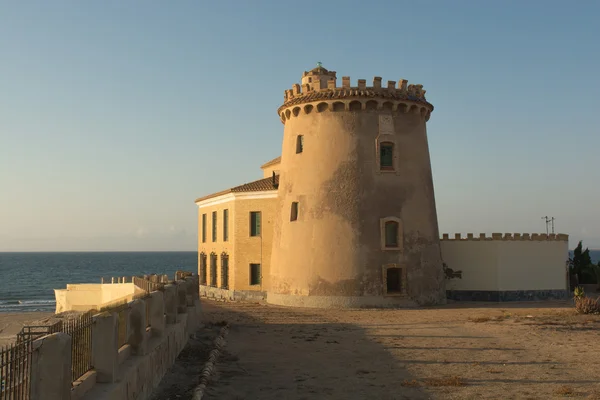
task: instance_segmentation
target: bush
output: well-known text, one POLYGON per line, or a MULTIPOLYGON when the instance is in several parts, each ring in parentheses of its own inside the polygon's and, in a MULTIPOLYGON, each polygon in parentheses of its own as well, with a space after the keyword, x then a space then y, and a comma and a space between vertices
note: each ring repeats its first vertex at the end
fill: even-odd
POLYGON ((588 297, 575 297, 575 308, 578 313, 583 314, 600 314, 600 299, 595 299, 588 297))

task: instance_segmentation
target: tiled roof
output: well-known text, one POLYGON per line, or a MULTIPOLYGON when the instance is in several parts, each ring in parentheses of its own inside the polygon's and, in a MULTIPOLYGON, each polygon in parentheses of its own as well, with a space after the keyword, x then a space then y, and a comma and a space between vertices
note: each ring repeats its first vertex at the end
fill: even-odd
POLYGON ((261 169, 263 169, 272 165, 279 163, 281 160, 281 156, 278 157, 267 162, 261 166, 261 169))
POLYGON ((275 178, 271 177, 265 178, 255 181, 238 186, 219 192, 215 193, 196 199, 195 202, 197 202, 205 200, 229 193, 248 192, 271 191, 276 191, 279 183, 279 175, 275 175, 275 178))

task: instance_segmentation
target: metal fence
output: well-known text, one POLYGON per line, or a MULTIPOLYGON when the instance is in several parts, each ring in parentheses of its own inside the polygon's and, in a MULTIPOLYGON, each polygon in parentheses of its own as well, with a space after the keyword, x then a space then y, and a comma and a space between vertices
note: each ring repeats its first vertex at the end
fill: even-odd
POLYGON ((161 290, 163 289, 165 284, 160 282, 154 282, 138 277, 133 277, 133 281, 134 285, 148 293, 153 292, 151 291, 161 290))
POLYGON ((72 362, 72 381, 74 382, 87 372, 92 369, 92 330, 93 320, 92 313, 89 312, 76 319, 68 320, 63 324, 63 332, 71 336, 72 342, 71 346, 72 362))
POLYGON ((33 341, 28 340, 22 342, 5 346, 0 348, 0 400, 28 400, 30 397, 32 346, 33 341))
POLYGON ((63 321, 58 321, 51 325, 37 326, 24 326, 21 330, 17 335, 17 343, 21 343, 27 341, 31 341, 44 336, 54 333, 61 332, 63 328, 63 321))

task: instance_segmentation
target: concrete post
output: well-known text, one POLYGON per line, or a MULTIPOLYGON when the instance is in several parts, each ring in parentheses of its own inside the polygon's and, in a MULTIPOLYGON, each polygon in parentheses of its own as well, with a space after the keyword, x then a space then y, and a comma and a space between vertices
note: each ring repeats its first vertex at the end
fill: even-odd
POLYGON ((164 286, 164 300, 165 304, 166 324, 172 324, 176 323, 177 309, 177 285, 169 284, 164 286))
POLYGON ((33 349, 31 367, 31 400, 57 400, 70 399, 71 393, 71 336, 61 332, 45 336, 33 342, 33 349))
POLYGON ((177 285, 177 312, 178 314, 182 314, 187 312, 187 288, 188 284, 184 281, 178 281, 176 287, 177 285))
POLYGON ((187 277, 183 279, 185 279, 186 295, 186 306, 193 306, 194 304, 194 294, 195 290, 194 285, 193 278, 189 277, 187 277))
POLYGON ((139 299, 129 302, 128 331, 128 343, 132 349, 132 354, 142 356, 147 353, 147 342, 146 328, 147 324, 146 319, 146 309, 145 300, 139 299))
POLYGON ((96 381, 100 383, 116 383, 119 363, 118 360, 118 318, 116 313, 103 312, 93 317, 94 323, 92 327, 92 364, 97 374, 96 381))
POLYGON ((159 337, 163 335, 165 330, 165 320, 164 315, 165 311, 164 296, 163 292, 159 291, 154 291, 146 301, 150 301, 150 317, 151 335, 154 336, 159 337))

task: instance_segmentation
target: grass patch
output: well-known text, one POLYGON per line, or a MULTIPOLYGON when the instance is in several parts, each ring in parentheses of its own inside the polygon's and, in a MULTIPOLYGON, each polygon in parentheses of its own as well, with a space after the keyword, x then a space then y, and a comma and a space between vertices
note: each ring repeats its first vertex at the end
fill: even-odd
POLYGON ((564 385, 559 387, 554 390, 554 394, 566 396, 571 396, 576 394, 575 390, 572 387, 564 385))

